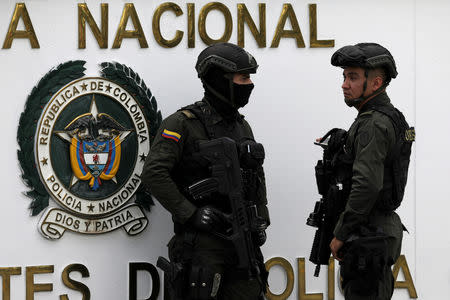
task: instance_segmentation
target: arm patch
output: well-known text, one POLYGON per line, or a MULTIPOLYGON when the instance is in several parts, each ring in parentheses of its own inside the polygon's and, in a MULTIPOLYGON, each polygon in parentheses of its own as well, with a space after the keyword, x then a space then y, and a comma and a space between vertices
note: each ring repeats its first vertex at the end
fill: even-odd
POLYGON ((366 130, 359 132, 359 143, 363 148, 367 146, 371 139, 369 134, 366 130))
POLYGON ((181 135, 175 132, 164 129, 161 135, 162 135, 162 137, 174 140, 174 141, 178 142, 181 137, 181 135))

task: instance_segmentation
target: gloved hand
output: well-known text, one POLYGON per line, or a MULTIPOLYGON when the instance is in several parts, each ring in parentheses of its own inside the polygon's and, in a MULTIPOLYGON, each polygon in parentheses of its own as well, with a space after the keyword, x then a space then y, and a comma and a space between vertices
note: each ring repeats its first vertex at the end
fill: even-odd
POLYGON ((267 222, 263 219, 261 217, 257 217, 253 224, 252 233, 252 239, 254 244, 258 246, 262 246, 266 241, 267 237, 265 231, 268 226, 267 222))
POLYGON ((230 227, 230 225, 226 218, 224 214, 215 208, 210 206, 203 206, 205 207, 198 208, 189 220, 188 222, 195 228, 201 231, 208 232, 225 233, 226 229, 230 227))
POLYGON ((340 149, 345 143, 347 136, 347 131, 343 129, 335 128, 334 128, 329 132, 331 132, 330 139, 328 143, 328 149, 331 153, 335 153, 340 150, 340 149))
POLYGON ((250 169, 256 170, 258 167, 263 165, 265 154, 264 148, 262 144, 255 142, 251 140, 247 140, 239 145, 238 149, 240 160, 241 168, 250 169))
POLYGON ((265 230, 260 230, 252 233, 252 237, 254 244, 258 246, 258 247, 262 246, 266 242, 267 236, 265 230))

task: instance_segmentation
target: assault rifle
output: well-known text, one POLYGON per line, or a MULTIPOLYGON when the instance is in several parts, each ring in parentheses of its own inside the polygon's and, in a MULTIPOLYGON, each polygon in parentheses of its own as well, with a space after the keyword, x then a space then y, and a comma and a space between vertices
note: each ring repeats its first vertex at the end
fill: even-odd
POLYGON ((314 211, 308 217, 306 224, 317 228, 314 238, 309 260, 316 265, 314 276, 318 278, 321 265, 328 265, 331 252, 329 245, 334 236, 333 231, 340 215, 344 209, 347 198, 350 190, 351 176, 351 161, 346 161, 343 149, 346 134, 345 130, 335 128, 329 131, 320 141, 315 143, 323 148, 323 159, 319 160, 315 168, 315 174, 319 194, 323 197, 315 203, 314 211))
POLYGON ((225 137, 199 143, 199 155, 210 162, 211 177, 195 183, 188 187, 188 191, 194 200, 198 200, 215 192, 228 197, 232 211, 230 215, 225 215, 231 226, 229 230, 225 233, 215 233, 216 235, 233 243, 238 256, 238 264, 237 268, 243 269, 247 269, 250 277, 255 278, 260 274, 257 258, 255 256, 255 247, 253 243, 251 234, 255 227, 261 229, 260 217, 258 217, 255 204, 250 206, 244 197, 243 181, 241 173, 239 157, 236 143, 232 139, 225 137))

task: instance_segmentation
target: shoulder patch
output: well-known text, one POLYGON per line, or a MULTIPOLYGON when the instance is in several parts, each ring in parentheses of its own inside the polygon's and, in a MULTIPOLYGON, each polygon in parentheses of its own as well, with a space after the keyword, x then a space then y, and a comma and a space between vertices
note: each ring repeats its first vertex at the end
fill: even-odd
POLYGON ((181 112, 189 119, 193 119, 197 117, 190 111, 188 110, 183 110, 181 112))
POLYGON ((174 141, 178 142, 181 137, 181 135, 175 132, 164 129, 162 133, 162 137, 174 140, 174 141))
POLYGON ((408 142, 414 142, 415 140, 415 131, 414 127, 411 127, 405 131, 405 140, 408 142))
POLYGON ((362 147, 366 147, 369 143, 371 138, 368 131, 364 130, 359 133, 359 143, 362 147))

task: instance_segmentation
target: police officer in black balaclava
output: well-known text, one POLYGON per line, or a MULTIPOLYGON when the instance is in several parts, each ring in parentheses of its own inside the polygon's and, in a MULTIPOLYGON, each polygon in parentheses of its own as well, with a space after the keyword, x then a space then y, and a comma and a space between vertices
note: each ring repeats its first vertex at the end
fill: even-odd
POLYGON ((181 267, 183 276, 169 283, 172 299, 207 300, 212 299, 241 300, 261 300, 267 284, 267 273, 260 248, 266 241, 265 230, 270 223, 267 205, 265 182, 263 167, 264 149, 261 144, 256 143, 250 126, 238 110, 247 104, 254 86, 249 75, 256 72, 258 66, 253 56, 238 46, 228 43, 219 43, 208 47, 200 53, 196 66, 197 73, 203 84, 204 90, 203 100, 182 108, 164 120, 154 141, 142 174, 143 182, 162 205, 172 214, 175 235, 169 243, 169 257, 171 262, 181 267), (232 208, 227 195, 215 193, 197 200, 188 192, 188 188, 194 183, 211 176, 210 165, 198 155, 198 142, 223 138, 231 138, 236 144, 239 154, 242 181, 244 188, 242 192, 247 206, 253 208, 256 212, 251 232, 253 242, 252 253, 257 259, 254 267, 258 270, 257 275, 249 276, 249 270, 237 268, 239 261, 236 247, 232 242, 217 235, 229 230, 229 220, 225 216, 230 214, 232 208))
POLYGON ((205 90, 205 98, 216 110, 220 114, 226 118, 235 117, 239 108, 243 107, 248 103, 250 95, 254 87, 250 77, 250 73, 256 73, 258 66, 255 59, 247 52, 241 48, 233 44, 225 43, 221 43, 205 49, 199 56, 196 66, 199 78, 201 79, 205 90))

